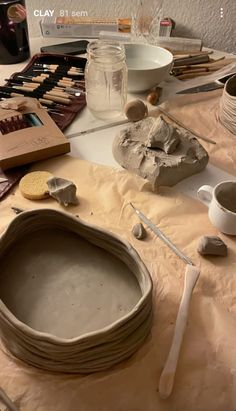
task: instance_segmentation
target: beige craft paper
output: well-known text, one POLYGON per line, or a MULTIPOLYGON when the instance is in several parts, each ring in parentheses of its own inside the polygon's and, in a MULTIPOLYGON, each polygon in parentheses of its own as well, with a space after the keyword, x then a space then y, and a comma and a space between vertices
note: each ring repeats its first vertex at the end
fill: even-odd
MULTIPOLYGON (((185 197, 171 189, 161 189, 157 194, 151 193, 149 184, 139 177, 130 174, 124 170, 112 169, 65 156, 35 165, 33 169, 43 169, 63 178, 72 180, 77 184, 80 205, 68 208, 69 212, 80 215, 81 219, 106 227, 130 240, 142 257, 150 271, 154 282, 153 298, 154 306, 154 320, 151 334, 142 348, 129 360, 106 372, 85 376, 53 375, 30 367, 12 358, 0 351, 0 384, 13 400, 17 400, 21 411, 173 411, 234 411, 236 407, 236 285, 236 239, 220 235, 230 248, 228 257, 203 258, 197 254, 196 249, 199 237, 204 234, 219 234, 209 222, 205 206, 195 200, 185 197), (142 242, 133 238, 129 231, 138 220, 129 206, 124 207, 130 200, 160 227, 169 238, 201 268, 201 274, 193 295, 188 323, 177 371, 173 395, 167 400, 160 400, 157 390, 159 378, 167 357, 173 333, 177 311, 183 288, 184 272, 184 263, 158 239, 149 232, 147 240, 142 242)), ((3 231, 14 216, 11 206, 27 209, 46 207, 61 209, 61 206, 52 199, 35 202, 22 198, 18 188, 0 203, 0 231, 3 231)))
MULTIPOLYGON (((222 125, 219 119, 219 104, 222 93, 222 90, 214 90, 216 91, 192 94, 180 95, 167 101, 162 104, 163 108, 182 122, 185 126, 189 127, 194 131, 203 136, 211 139, 215 141, 215 145, 211 144, 199 139, 200 142, 208 152, 210 157, 209 161, 214 165, 232 174, 236 175, 236 137, 222 125)), ((157 115, 159 115, 160 111, 157 111, 157 115)))

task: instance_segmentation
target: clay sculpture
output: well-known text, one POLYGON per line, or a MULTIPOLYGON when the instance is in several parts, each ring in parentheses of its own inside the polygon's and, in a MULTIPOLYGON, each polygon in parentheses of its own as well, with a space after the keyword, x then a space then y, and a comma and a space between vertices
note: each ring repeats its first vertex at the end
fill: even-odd
POLYGON ((197 140, 194 135, 179 127, 177 129, 161 118, 148 117, 120 131, 115 138, 113 144, 113 154, 116 161, 123 167, 150 181, 154 192, 158 186, 172 186, 183 179, 194 174, 199 172, 205 168, 209 159, 208 154, 201 144, 197 140))
POLYGON ((110 232, 87 223, 69 214, 51 209, 36 209, 31 211, 21 212, 11 223, 0 239, 0 334, 1 340, 10 352, 25 362, 48 371, 72 373, 89 373, 104 370, 131 356, 143 343, 150 331, 152 320, 152 281, 147 269, 131 244, 110 232))

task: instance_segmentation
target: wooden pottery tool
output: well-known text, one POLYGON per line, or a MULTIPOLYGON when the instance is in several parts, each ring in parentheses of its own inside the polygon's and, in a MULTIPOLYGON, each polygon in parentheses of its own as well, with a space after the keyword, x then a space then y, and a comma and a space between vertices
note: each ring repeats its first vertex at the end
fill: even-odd
POLYGON ((72 70, 64 71, 58 71, 50 69, 41 68, 39 69, 33 69, 34 72, 52 73, 56 73, 55 72, 59 74, 67 74, 71 76, 84 76, 84 72, 82 71, 76 71, 72 70))
POLYGON ((55 81, 51 81, 48 79, 41 78, 40 76, 36 77, 21 76, 17 76, 16 79, 6 79, 4 80, 13 84, 16 83, 17 85, 20 81, 20 83, 28 86, 31 84, 33 89, 33 85, 36 84, 37 86, 42 85, 43 85, 50 88, 46 89, 48 88, 44 88, 49 91, 55 89, 61 90, 63 92, 69 93, 76 96, 80 95, 81 93, 85 93, 85 92, 82 88, 74 87, 73 86, 73 82, 71 83, 62 83, 55 81))
POLYGON ((159 394, 161 398, 165 399, 169 397, 172 392, 173 388, 175 375, 180 351, 187 323, 188 314, 192 293, 200 273, 199 268, 195 266, 190 259, 186 256, 173 244, 171 240, 166 237, 156 225, 151 222, 143 213, 134 207, 132 203, 130 203, 131 206, 142 221, 167 245, 172 249, 177 256, 187 263, 185 275, 184 289, 178 312, 172 343, 166 363, 161 375, 159 383, 159 394))
POLYGON ((12 88, 25 91, 32 91, 38 90, 38 89, 49 95, 56 96, 68 99, 73 98, 72 94, 67 92, 65 89, 56 88, 54 87, 49 89, 45 87, 38 83, 34 83, 24 82, 21 83, 13 80, 14 81, 11 81, 12 88))
MULTIPOLYGON (((18 74, 17 79, 21 79, 27 81, 35 82, 38 83, 42 83, 52 85, 59 86, 62 88, 66 88, 71 87, 75 85, 77 85, 76 82, 67 80, 57 80, 59 81, 53 80, 48 79, 50 78, 39 76, 27 76, 19 75, 18 74)), ((9 80, 4 80, 7 81, 9 80)), ((79 84, 81 83, 77 83, 79 84)))
POLYGON ((10 95, 12 97, 17 93, 23 95, 27 97, 34 97, 40 99, 41 102, 49 101, 51 103, 60 103, 64 105, 69 105, 70 103, 70 99, 56 96, 48 95, 48 94, 43 92, 43 91, 39 92, 38 90, 31 90, 26 87, 18 89, 18 88, 0 86, 0 93, 3 97, 4 96, 10 95))
POLYGON ((166 363, 161 375, 159 382, 159 394, 161 398, 165 399, 169 397, 172 392, 173 388, 175 375, 180 351, 188 319, 188 315, 191 298, 192 293, 199 276, 200 272, 199 268, 188 264, 186 267, 185 274, 184 289, 179 308, 177 316, 175 328, 171 346, 166 363))
POLYGON ((83 73, 83 70, 84 69, 73 66, 65 66, 61 67, 60 65, 46 64, 37 64, 37 63, 33 66, 49 69, 53 71, 56 71, 59 67, 59 71, 63 69, 67 71, 83 73))

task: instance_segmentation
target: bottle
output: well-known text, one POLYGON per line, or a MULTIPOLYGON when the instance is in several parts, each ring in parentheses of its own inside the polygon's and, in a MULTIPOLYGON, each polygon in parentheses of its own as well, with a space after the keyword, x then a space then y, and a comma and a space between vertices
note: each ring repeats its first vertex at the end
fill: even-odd
POLYGON ((162 16, 163 0, 155 0, 157 1, 149 0, 132 0, 131 6, 132 10, 132 26, 131 30, 132 36, 132 41, 137 42, 146 43, 155 45, 156 41, 160 34, 160 24, 162 16))
POLYGON ((27 24, 25 3, 24 0, 0 0, 0 64, 13 64, 22 61, 26 60, 29 56, 30 52, 29 52, 28 29, 27 24))
POLYGON ((89 43, 87 50, 87 61, 85 69, 85 81, 87 106, 94 116, 105 120, 119 117, 123 112, 127 97, 127 68, 125 58, 125 50, 123 45, 115 41, 97 40, 89 43))

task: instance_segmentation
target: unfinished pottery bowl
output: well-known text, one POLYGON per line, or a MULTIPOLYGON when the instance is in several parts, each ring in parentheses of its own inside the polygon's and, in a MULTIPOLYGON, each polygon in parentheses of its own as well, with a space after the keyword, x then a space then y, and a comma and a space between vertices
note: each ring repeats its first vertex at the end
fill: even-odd
POLYGON ((46 370, 73 373, 88 373, 104 370, 129 357, 142 345, 151 328, 152 306, 152 282, 148 271, 135 250, 128 242, 105 230, 86 223, 66 213, 48 209, 41 209, 21 213, 14 219, 0 239, 0 335, 4 344, 15 356, 28 363, 46 370))

